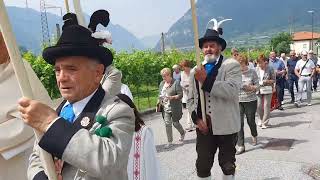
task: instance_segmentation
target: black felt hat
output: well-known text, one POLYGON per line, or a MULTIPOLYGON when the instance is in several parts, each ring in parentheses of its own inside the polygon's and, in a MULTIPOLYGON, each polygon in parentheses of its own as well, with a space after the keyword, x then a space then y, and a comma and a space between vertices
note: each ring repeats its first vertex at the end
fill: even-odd
POLYGON ((202 49, 204 43, 210 41, 215 41, 219 43, 222 47, 222 51, 226 48, 227 44, 225 40, 219 36, 221 34, 222 36, 222 29, 220 28, 219 27, 218 31, 217 31, 213 29, 207 29, 204 36, 203 37, 199 39, 199 47, 202 49))
POLYGON ((88 29, 82 26, 78 25, 71 25, 64 28, 63 32, 56 45, 48 48, 44 49, 43 53, 43 57, 47 63, 54 65, 57 58, 71 56, 83 56, 99 60, 102 64, 106 67, 112 64, 113 59, 113 55, 109 49, 104 47, 99 44, 98 40, 92 37, 92 32, 88 29))

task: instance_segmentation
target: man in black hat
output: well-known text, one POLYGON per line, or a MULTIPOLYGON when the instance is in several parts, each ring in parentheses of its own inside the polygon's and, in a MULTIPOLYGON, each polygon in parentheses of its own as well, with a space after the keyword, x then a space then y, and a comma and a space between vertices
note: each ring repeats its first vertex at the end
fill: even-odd
POLYGON ((98 40, 92 37, 92 31, 84 27, 72 24, 65 26, 63 32, 56 45, 45 49, 43 53, 43 58, 50 64, 54 66, 58 86, 61 94, 64 99, 56 111, 45 105, 37 101, 26 98, 19 99, 19 109, 25 122, 30 126, 44 134, 40 141, 35 144, 33 152, 30 157, 28 173, 28 179, 33 180, 47 179, 44 169, 39 157, 39 147, 48 152, 55 158, 56 170, 60 179, 110 180, 127 180, 127 163, 132 141, 132 137, 134 130, 134 112, 127 104, 123 102, 117 97, 113 97, 104 91, 100 84, 104 72, 107 67, 112 64, 113 58, 112 54, 110 50, 101 46, 98 40))
POLYGON ((197 140, 196 149, 197 153, 196 168, 199 179, 204 180, 210 180, 211 173, 210 172, 213 165, 215 153, 219 147, 219 153, 218 157, 220 166, 223 172, 223 180, 230 180, 234 179, 235 169, 235 155, 236 151, 235 147, 237 140, 237 134, 240 129, 239 98, 238 98, 241 81, 241 77, 240 64, 234 59, 225 59, 221 54, 226 47, 226 41, 218 35, 222 35, 222 29, 216 26, 212 29, 207 29, 203 38, 199 39, 199 44, 205 57, 201 67, 194 68, 191 74, 189 101, 189 110, 192 115, 193 122, 197 125, 197 140), (200 103, 199 85, 204 94, 205 98, 205 111, 207 124, 202 119, 202 113, 200 103))

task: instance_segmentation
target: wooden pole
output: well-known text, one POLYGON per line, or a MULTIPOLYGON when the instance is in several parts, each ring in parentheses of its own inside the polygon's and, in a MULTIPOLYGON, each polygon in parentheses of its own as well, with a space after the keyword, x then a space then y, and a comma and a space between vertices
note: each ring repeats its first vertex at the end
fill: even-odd
POLYGON ((86 27, 87 27, 86 25, 84 16, 82 10, 80 2, 80 0, 73 0, 73 1, 75 12, 77 16, 77 18, 79 25, 86 27))
POLYGON ((161 47, 162 49, 161 50, 163 55, 165 52, 165 45, 164 38, 164 34, 162 31, 161 36, 161 47))
POLYGON ((69 13, 70 11, 68 0, 65 0, 65 2, 66 12, 69 13))
MULTIPOLYGON (((33 94, 29 81, 20 53, 18 46, 11 27, 5 6, 3 0, 0 0, 0 26, 3 37, 7 48, 9 53, 10 59, 14 69, 15 74, 17 78, 19 85, 21 91, 23 96, 26 97, 33 99, 33 94)), ((52 160, 52 156, 44 150, 40 149, 40 157, 46 173, 49 179, 50 180, 57 180, 57 176, 55 172, 55 168, 54 164, 52 160)), ((41 133, 35 130, 34 132, 35 134, 36 140, 39 141, 39 140, 42 135, 41 133)))
MULTIPOLYGON (((194 40, 196 52, 196 54, 197 68, 201 68, 202 65, 200 61, 200 53, 198 31, 198 26, 196 12, 195 0, 190 0, 192 13, 192 19, 194 34, 194 40)), ((199 83, 200 100, 201 106, 202 115, 202 119, 207 126, 206 117, 204 97, 204 93, 202 89, 201 90, 202 84, 203 83, 199 83)))

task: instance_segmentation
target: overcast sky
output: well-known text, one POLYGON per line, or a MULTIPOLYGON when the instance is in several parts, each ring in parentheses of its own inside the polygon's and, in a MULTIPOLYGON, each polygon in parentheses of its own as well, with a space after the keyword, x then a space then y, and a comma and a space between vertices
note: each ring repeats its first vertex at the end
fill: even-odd
MULTIPOLYGON (((190 7, 190 0, 81 0, 83 10, 87 13, 90 14, 96 10, 101 9, 105 9, 109 11, 112 23, 121 25, 134 34, 139 38, 152 35, 157 35, 163 32, 167 32, 171 25, 184 15, 184 14, 190 7)), ((28 6, 39 11, 40 4, 40 0, 4 0, 5 4, 9 6, 13 6, 26 7, 26 1, 28 1, 28 6)), ((64 0, 45 0, 48 5, 60 6, 64 8, 64 0)), ((61 11, 52 9, 47 11, 54 13, 59 14, 61 11)), ((72 0, 69 0, 71 4, 72 0)))

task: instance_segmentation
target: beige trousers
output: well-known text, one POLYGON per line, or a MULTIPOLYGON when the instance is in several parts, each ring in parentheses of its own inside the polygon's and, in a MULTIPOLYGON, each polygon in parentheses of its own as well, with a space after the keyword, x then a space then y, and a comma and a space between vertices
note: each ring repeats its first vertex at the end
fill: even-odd
POLYGON ((271 102, 272 94, 263 94, 265 95, 258 94, 257 97, 257 112, 260 120, 263 125, 267 125, 269 121, 270 116, 271 102))

